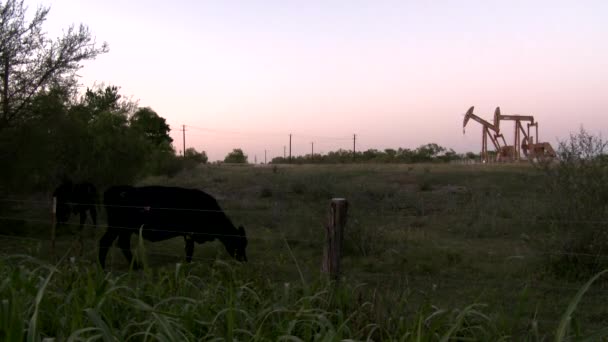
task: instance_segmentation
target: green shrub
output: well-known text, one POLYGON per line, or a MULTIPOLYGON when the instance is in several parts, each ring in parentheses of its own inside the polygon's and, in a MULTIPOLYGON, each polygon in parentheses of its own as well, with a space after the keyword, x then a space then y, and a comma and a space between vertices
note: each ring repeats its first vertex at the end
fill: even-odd
POLYGON ((560 142, 557 163, 543 165, 548 178, 548 189, 551 200, 549 217, 551 217, 556 233, 553 240, 547 245, 551 271, 561 276, 587 277, 608 265, 608 259, 602 257, 608 250, 608 225, 606 219, 608 204, 608 160, 605 155, 606 143, 601 137, 593 136, 581 128, 579 132, 571 135, 567 141, 560 142))

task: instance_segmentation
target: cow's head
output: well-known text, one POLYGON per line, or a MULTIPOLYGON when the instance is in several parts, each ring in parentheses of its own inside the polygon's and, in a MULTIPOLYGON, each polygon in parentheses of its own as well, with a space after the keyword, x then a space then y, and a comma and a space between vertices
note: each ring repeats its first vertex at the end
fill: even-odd
POLYGON ((248 243, 244 227, 240 225, 236 233, 229 241, 225 246, 229 254, 234 257, 238 261, 243 262, 247 262, 246 249, 248 243))

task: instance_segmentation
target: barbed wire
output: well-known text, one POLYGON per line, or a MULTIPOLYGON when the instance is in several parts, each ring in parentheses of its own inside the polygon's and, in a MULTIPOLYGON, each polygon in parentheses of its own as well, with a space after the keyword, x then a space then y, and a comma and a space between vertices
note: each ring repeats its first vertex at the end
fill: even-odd
MULTIPOLYGON (((122 205, 75 202, 66 202, 72 205, 76 205, 89 206, 93 205, 102 207, 123 208, 128 208, 148 211, 149 210, 181 211, 202 212, 232 214, 237 213, 252 213, 275 210, 272 208, 255 208, 218 210, 175 207, 161 207, 134 205, 122 205)), ((373 220, 380 218, 399 218, 403 219, 415 217, 437 218, 438 217, 448 217, 451 215, 441 214, 425 214, 423 215, 416 213, 408 215, 398 212, 406 210, 419 210, 414 206, 385 209, 380 208, 375 212, 368 210, 363 214, 353 213, 349 214, 351 220, 362 220, 366 219, 373 220)), ((588 219, 576 219, 553 218, 531 217, 496 217, 496 221, 508 221, 522 223, 561 224, 567 224, 571 225, 578 224, 585 224, 608 225, 608 220, 588 219)), ((20 203, 43 203, 51 206, 52 202, 32 200, 22 200, 6 198, 0 200, 9 202, 20 203)), ((313 205, 304 203, 310 209, 316 209, 314 215, 320 215, 319 211, 323 210, 321 207, 317 208, 313 205)), ((304 215, 299 213, 299 217, 312 217, 313 213, 304 215)), ((297 207, 301 207, 302 203, 298 203, 297 207)), ((20 218, 24 221, 28 218, 20 218)), ((427 209, 431 212, 434 210, 427 209)), ((484 215, 481 211, 479 214, 484 215)))
MULTIPOLYGON (((547 252, 521 253, 507 254, 501 255, 481 250, 479 252, 484 253, 483 257, 487 259, 494 258, 502 261, 506 261, 527 258, 540 258, 550 256, 575 256, 602 259, 608 259, 608 254, 600 254, 573 252, 547 252)), ((175 234, 175 237, 186 235, 208 236, 216 238, 229 237, 242 237, 241 235, 235 234, 231 234, 211 233, 175 230, 152 228, 145 228, 145 224, 143 232, 154 232, 175 234)), ((304 239, 289 237, 280 232, 273 237, 247 236, 247 240, 258 241, 282 241, 303 243, 310 244, 323 244, 322 234, 320 234, 320 238, 316 240, 304 239)), ((81 226, 88 228, 96 228, 103 227, 115 230, 129 231, 133 234, 137 235, 139 231, 139 227, 112 226, 104 225, 97 225, 85 223, 81 226)), ((41 219, 28 219, 13 217, 0 216, 0 220, 7 220, 31 222, 40 223, 48 225, 53 225, 52 221, 41 219)), ((470 250, 466 246, 450 245, 451 246, 435 244, 435 248, 445 249, 455 253, 459 250, 466 251, 470 250)), ((73 223, 67 222, 61 225, 81 227, 80 223, 73 223)), ((1 237, 7 237, 12 235, 0 234, 1 237)), ((41 241, 49 241, 46 239, 37 239, 41 241)), ((36 238, 27 237, 29 239, 36 240, 36 238)))
MULTIPOLYGON (((187 235, 210 236, 218 238, 225 237, 237 237, 241 239, 242 235, 236 234, 229 234, 209 233, 193 231, 171 230, 165 229, 149 228, 144 224, 142 224, 144 232, 155 232, 176 234, 175 237, 183 235, 187 235)), ((51 221, 42 219, 28 219, 13 217, 0 216, 0 220, 20 221, 40 223, 50 225, 55 224, 51 221)), ((103 225, 102 227, 109 228, 113 230, 123 230, 129 231, 136 235, 139 231, 140 227, 114 226, 103 225)), ((275 238, 253 237, 247 236, 247 240, 279 240, 283 237, 275 238)), ((318 243, 318 241, 288 238, 289 241, 293 241, 309 243, 318 243)), ((82 226, 89 228, 98 228, 100 225, 84 223, 82 226)), ((65 222, 60 225, 75 226, 81 226, 79 223, 75 223, 65 222)), ((0 236, 6 236, 1 234, 0 234, 0 236)))
MULTIPOLYGON (((245 212, 249 211, 256 212, 263 209, 232 209, 224 210, 191 208, 177 207, 160 207, 148 205, 128 205, 108 204, 93 202, 75 202, 70 201, 60 203, 75 206, 96 206, 116 208, 123 208, 142 209, 149 210, 153 209, 156 210, 179 211, 213 212, 223 213, 228 212, 245 212)), ((8 198, 0 199, 0 202, 27 203, 32 203, 48 205, 50 209, 53 203, 52 200, 43 201, 41 200, 24 200, 8 198)))

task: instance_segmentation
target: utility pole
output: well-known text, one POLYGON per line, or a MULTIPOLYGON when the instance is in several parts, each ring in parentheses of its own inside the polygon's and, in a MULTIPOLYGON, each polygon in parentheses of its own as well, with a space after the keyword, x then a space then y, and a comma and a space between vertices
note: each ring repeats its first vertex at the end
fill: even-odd
POLYGON ((267 164, 267 152, 268 151, 264 150, 264 164, 267 164))
POLYGON ((292 134, 290 134, 289 137, 289 163, 291 163, 292 157, 292 147, 291 142, 292 134))
POLYGON ((284 159, 286 159, 286 147, 284 144, 284 159))
POLYGON ((314 142, 311 142, 311 159, 313 159, 314 155, 314 142))
POLYGON ((353 160, 355 160, 356 150, 356 134, 353 134, 353 160))
POLYGON ((186 133, 185 125, 182 125, 183 139, 183 148, 182 153, 185 158, 185 153, 186 149, 185 144, 185 131, 186 133))

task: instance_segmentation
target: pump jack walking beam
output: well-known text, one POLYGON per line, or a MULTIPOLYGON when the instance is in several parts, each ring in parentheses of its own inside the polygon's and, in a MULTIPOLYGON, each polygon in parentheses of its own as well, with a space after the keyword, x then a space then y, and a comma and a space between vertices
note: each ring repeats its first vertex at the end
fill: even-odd
POLYGON ((463 134, 465 133, 465 129, 468 122, 471 119, 481 124, 482 126, 482 146, 481 157, 482 161, 486 163, 490 161, 488 151, 488 137, 496 149, 497 153, 500 153, 500 143, 498 138, 502 138, 503 142, 505 141, 497 126, 474 114, 474 106, 471 106, 465 115, 463 122, 463 134))

